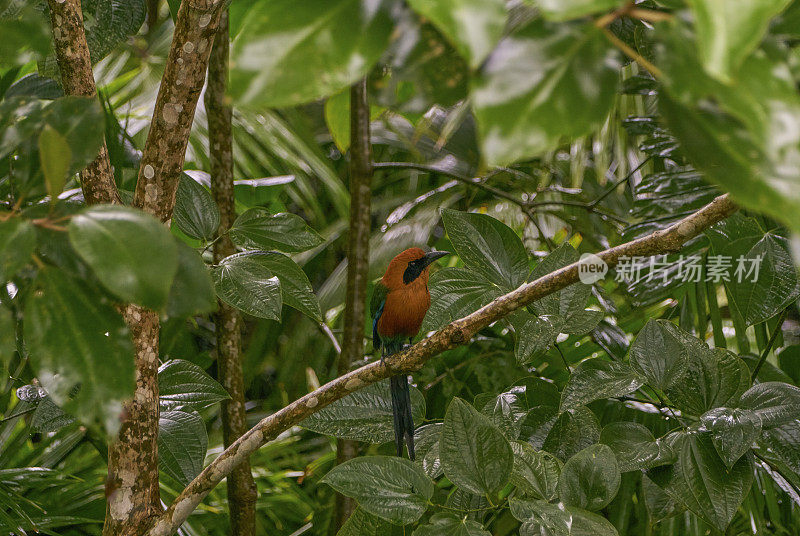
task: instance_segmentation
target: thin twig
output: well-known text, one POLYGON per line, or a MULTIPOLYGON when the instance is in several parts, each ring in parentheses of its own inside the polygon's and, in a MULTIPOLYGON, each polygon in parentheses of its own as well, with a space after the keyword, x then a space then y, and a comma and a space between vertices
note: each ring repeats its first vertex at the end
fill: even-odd
POLYGON ((318 325, 323 333, 329 338, 337 354, 341 354, 342 350, 341 346, 331 328, 324 322, 320 322, 318 325))
POLYGON ((663 74, 661 70, 650 62, 612 33, 609 29, 604 27, 602 30, 608 40, 628 56, 652 74, 655 78, 662 78, 663 74))

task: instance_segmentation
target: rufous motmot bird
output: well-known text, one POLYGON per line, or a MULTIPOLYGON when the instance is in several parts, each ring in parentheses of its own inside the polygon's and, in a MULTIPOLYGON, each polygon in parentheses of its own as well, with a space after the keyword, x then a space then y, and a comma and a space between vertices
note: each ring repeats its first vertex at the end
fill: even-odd
MULTIPOLYGON (((373 325, 373 348, 382 350, 381 361, 387 356, 400 352, 406 341, 410 343, 417 334, 430 305, 430 296, 428 288, 429 265, 450 252, 434 251, 426 253, 421 249, 414 247, 399 253, 389 264, 385 273, 380 281, 376 283, 370 306, 373 325)), ((390 380, 395 438, 398 456, 402 456, 404 439, 408 446, 409 459, 414 460, 414 427, 407 374, 393 376, 390 380)))

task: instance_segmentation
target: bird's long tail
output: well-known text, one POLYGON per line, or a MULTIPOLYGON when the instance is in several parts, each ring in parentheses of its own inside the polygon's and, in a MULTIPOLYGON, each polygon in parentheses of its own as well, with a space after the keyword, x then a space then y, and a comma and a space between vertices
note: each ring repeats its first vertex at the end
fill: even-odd
POLYGON ((412 461, 415 459, 414 438, 414 424, 413 420, 410 396, 410 391, 407 374, 397 375, 391 377, 391 391, 394 425, 395 438, 397 450, 397 455, 402 457, 404 441, 407 443, 409 457, 412 461))

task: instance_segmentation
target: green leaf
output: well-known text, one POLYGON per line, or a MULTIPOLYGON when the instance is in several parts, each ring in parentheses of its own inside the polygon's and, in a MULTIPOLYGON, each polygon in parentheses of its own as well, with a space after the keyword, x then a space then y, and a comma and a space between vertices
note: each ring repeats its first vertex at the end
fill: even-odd
POLYGON ((158 375, 159 399, 161 407, 166 410, 183 407, 195 410, 199 410, 229 398, 227 391, 196 364, 180 359, 172 359, 159 366, 158 375))
POLYGON ((767 453, 771 454, 777 458, 797 475, 800 475, 800 420, 795 420, 771 429, 763 430, 762 436, 758 441, 759 449, 763 454, 767 453))
POLYGON ((428 285, 431 296, 431 305, 426 314, 421 331, 425 332, 435 330, 484 306, 503 293, 499 287, 487 280, 482 276, 469 269, 447 267, 439 270, 431 275, 428 285))
POLYGON ((109 435, 114 435, 119 427, 123 401, 132 396, 134 388, 134 364, 133 347, 126 327, 121 317, 104 296, 90 290, 81 281, 75 280, 54 269, 40 270, 36 282, 38 289, 29 294, 25 307, 24 335, 34 372, 55 403, 87 424, 102 424, 109 435))
POLYGON ((422 470, 409 460, 403 458, 382 456, 365 456, 350 460, 333 468, 322 480, 340 493, 356 500, 361 508, 370 513, 396 524, 408 524, 416 522, 425 512, 434 490, 434 483, 422 470))
POLYGON ((31 222, 18 218, 12 218, 5 221, 0 222, 0 279, 5 282, 15 276, 22 267, 29 263, 36 247, 36 232, 31 222))
POLYGON ((505 392, 498 395, 486 403, 481 410, 482 413, 490 418, 497 428, 501 430, 509 440, 516 440, 519 436, 522 424, 528 413, 527 401, 525 395, 525 387, 521 386, 515 386, 505 392))
POLYGON ((682 446, 677 461, 674 465, 652 469, 646 474, 674 499, 718 530, 724 531, 751 488, 754 470, 752 456, 743 456, 729 469, 718 455, 708 434, 695 434, 687 437, 682 446))
POLYGON ((256 252, 245 252, 238 255, 256 258, 259 264, 272 272, 280 282, 281 293, 283 304, 293 308, 318 322, 322 322, 322 314, 318 300, 304 271, 289 256, 276 252, 269 252, 260 251, 256 252))
POLYGON ((390 536, 397 527, 395 527, 381 518, 370 514, 361 507, 357 507, 347 520, 340 530, 338 531, 337 536, 390 536))
MULTIPOLYGON (((556 293, 551 294, 533 302, 529 307, 535 314, 548 317, 551 324, 560 332, 575 334, 582 334, 593 329, 603 315, 598 311, 589 311, 584 309, 591 294, 591 286, 578 282, 556 293)), ((533 281, 578 261, 580 256, 571 244, 565 242, 536 265, 527 280, 533 281)))
POLYGON ((600 425, 593 412, 584 406, 562 412, 550 430, 542 446, 543 449, 553 454, 561 460, 567 460, 580 451, 598 442, 600 435, 600 425))
POLYGON ((633 371, 628 363, 615 362, 600 358, 593 358, 581 362, 573 370, 567 383, 562 392, 561 405, 561 410, 572 409, 586 404, 594 400, 616 397, 631 393, 639 389, 643 383, 633 371))
POLYGON ((468 269, 506 290, 511 290, 522 284, 528 274, 528 255, 519 237, 515 232, 498 220, 487 215, 443 209, 442 216, 447 233, 457 253, 468 269))
MULTIPOLYGON (((439 442, 441 435, 442 423, 430 423, 422 426, 416 429, 414 437, 416 456, 415 463, 421 466, 427 475, 433 479, 437 478, 443 474, 443 470, 439 452, 439 442)), ((416 409, 414 402, 414 394, 412 394, 412 414, 416 409)), ((415 422, 421 422, 415 417, 415 422)))
POLYGON ((630 364, 634 371, 644 377, 651 386, 658 389, 663 389, 672 384, 685 373, 688 365, 688 351, 685 345, 685 337, 673 323, 663 320, 650 320, 638 334, 630 349, 630 364))
POLYGON ((600 442, 609 446, 616 456, 620 471, 625 472, 650 468, 674 462, 676 457, 668 443, 654 437, 651 431, 643 425, 633 422, 614 422, 604 427, 600 436, 600 442))
POLYGON ((444 0, 440 1, 420 0, 410 0, 411 7, 421 15, 431 21, 452 43, 473 69, 479 67, 503 35, 507 16, 504 0, 444 0))
POLYGON ((745 409, 735 409, 719 407, 710 410, 701 416, 701 423, 704 429, 711 433, 713 444, 717 452, 728 467, 732 467, 751 447, 761 434, 762 423, 758 414, 751 410, 745 409))
POLYGON ((159 416, 158 446, 159 462, 159 468, 185 486, 195 478, 202 470, 207 449, 208 439, 204 422, 200 415, 193 411, 170 410, 161 412, 159 416))
POLYGON ((329 97, 326 101, 324 107, 324 116, 327 127, 335 144, 342 153, 346 153, 350 144, 350 91, 346 89, 329 97))
POLYGON ((460 398, 454 398, 448 407, 443 424, 440 442, 440 454, 445 474, 449 480, 461 488, 476 494, 482 495, 487 493, 492 494, 500 490, 509 480, 513 464, 513 453, 509 444, 502 432, 493 425, 490 420, 460 398))
MULTIPOLYGON (((394 439, 391 394, 389 380, 382 380, 350 394, 336 401, 306 418, 300 423, 303 427, 318 433, 329 435, 344 439, 358 440, 373 443, 385 443, 394 439)), ((412 414, 415 423, 420 423, 424 421, 426 411, 424 398, 418 389, 412 386, 410 390, 411 394, 412 414)))
POLYGON ((511 321, 514 326, 516 335, 515 340, 515 354, 518 364, 523 365, 531 362, 542 355, 553 346, 560 332, 559 328, 564 324, 563 318, 559 316, 533 316, 523 313, 512 316, 511 321))
POLYGON ((106 288, 123 300, 141 305, 151 309, 160 309, 166 305, 170 289, 178 267, 178 254, 173 237, 165 227, 152 217, 139 210, 127 207, 112 205, 91 207, 74 216, 69 225, 69 239, 74 249, 91 268, 106 288))
POLYGON ((38 138, 39 157, 48 192, 53 203, 62 192, 69 171, 71 158, 71 150, 65 138, 49 125, 45 124, 38 138))
POLYGON ((453 514, 449 513, 440 513, 432 515, 427 525, 420 526, 413 532, 413 536, 491 536, 491 533, 485 530, 481 524, 465 518, 457 517, 453 514))
POLYGON ((545 501, 537 500, 532 501, 513 498, 510 501, 510 509, 513 516, 518 520, 523 522, 520 532, 520 536, 618 536, 617 531, 611 523, 603 517, 580 508, 568 506, 561 504, 552 504, 545 501))
POLYGON ((209 242, 216 234, 220 224, 220 214, 217 205, 208 190, 187 174, 182 172, 176 194, 173 218, 173 223, 187 236, 209 242))
POLYGON ((617 494, 621 480, 621 476, 616 457, 609 447, 598 443, 580 451, 569 459, 564 465, 558 481, 558 489, 560 498, 565 504, 593 511, 599 510, 609 504, 617 494))
POLYGON ((74 418, 67 414, 53 402, 49 396, 46 396, 39 401, 31 418, 30 425, 31 429, 40 433, 45 433, 56 432, 65 427, 75 422, 74 418))
POLYGON ((642 477, 642 491, 644 498, 645 506, 650 517, 654 523, 672 517, 682 512, 686 509, 657 485, 649 478, 645 474, 642 477))
POLYGON ((243 253, 232 255, 224 259, 216 266, 211 271, 218 297, 230 305, 250 315, 262 318, 280 321, 282 304, 282 293, 279 279, 268 267, 262 256, 243 253))
POLYGON ((535 4, 539 7, 542 12, 543 16, 550 20, 559 21, 574 19, 601 12, 610 10, 619 7, 622 2, 619 0, 535 0, 535 4))
POLYGON ((728 83, 745 58, 758 46, 767 30, 769 21, 789 5, 792 0, 748 0, 738 3, 735 9, 720 9, 721 5, 717 0, 688 0, 694 15, 694 22, 697 34, 697 44, 704 67, 709 74, 728 83))
POLYGON ((285 107, 312 101, 337 92, 363 77, 377 61, 387 46, 392 35, 393 25, 389 12, 391 3, 386 1, 370 2, 363 0, 279 0, 256 4, 250 11, 232 47, 230 91, 236 103, 266 107, 285 107))
POLYGON ((558 481, 562 468, 562 462, 549 453, 535 450, 530 444, 514 440, 511 445, 514 456, 514 462, 512 472, 511 481, 524 495, 538 499, 551 500, 556 497, 558 481))
POLYGON ((264 208, 254 208, 247 211, 237 218, 230 230, 230 238, 239 246, 250 249, 275 250, 286 252, 299 252, 313 248, 323 243, 322 237, 307 225, 303 219, 296 215, 288 213, 271 214, 264 208))
POLYGON ((175 237, 174 239, 178 255, 178 268, 171 287, 166 308, 166 315, 172 318, 186 317, 214 312, 218 307, 214 285, 208 268, 203 261, 199 253, 175 237))
POLYGON ((536 19, 523 29, 503 39, 486 61, 473 85, 472 101, 482 140, 483 154, 490 166, 499 166, 538 156, 557 147, 564 141, 588 134, 605 120, 614 99, 618 76, 616 52, 599 29, 591 25, 560 24, 554 25, 536 19))
POLYGON ((781 382, 763 382, 755 385, 746 391, 741 397, 738 407, 752 410, 761 418, 762 426, 765 430, 786 424, 797 419, 800 414, 800 388, 781 382))

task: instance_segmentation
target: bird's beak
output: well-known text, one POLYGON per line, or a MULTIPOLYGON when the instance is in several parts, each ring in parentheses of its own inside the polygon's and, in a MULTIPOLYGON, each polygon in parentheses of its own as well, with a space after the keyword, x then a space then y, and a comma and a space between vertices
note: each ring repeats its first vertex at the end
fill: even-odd
POLYGON ((425 260, 425 267, 431 264, 437 260, 451 253, 447 251, 433 251, 428 253, 423 257, 425 260))

